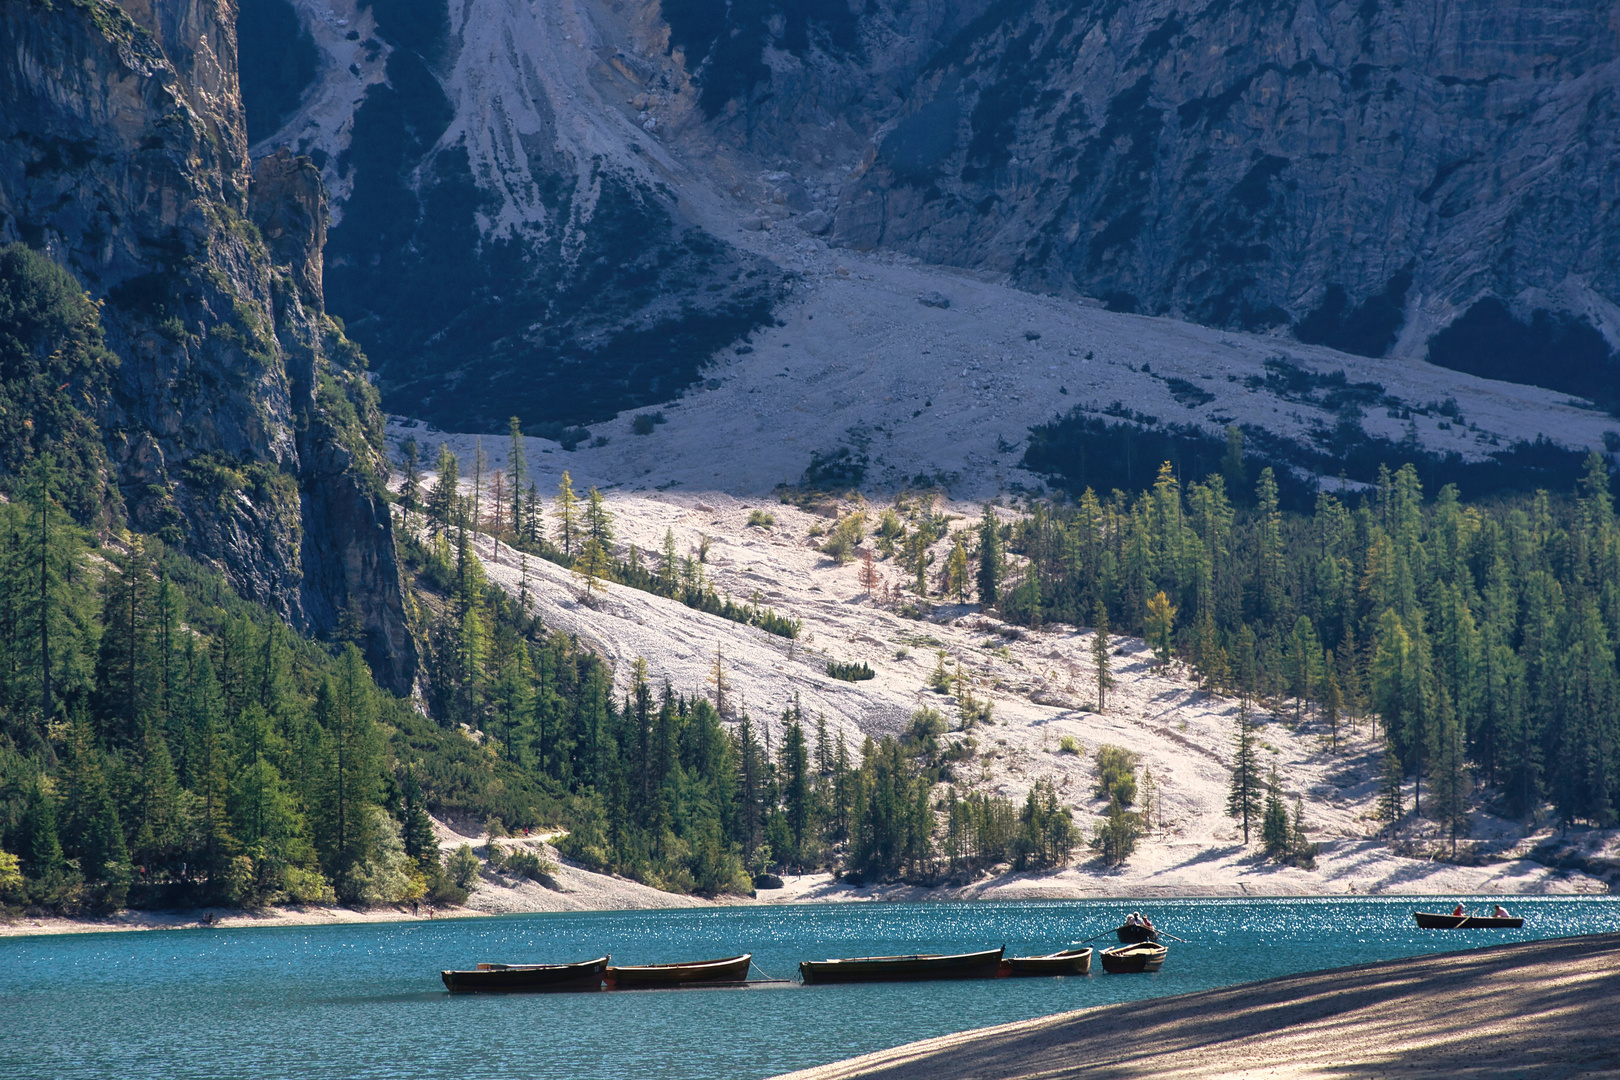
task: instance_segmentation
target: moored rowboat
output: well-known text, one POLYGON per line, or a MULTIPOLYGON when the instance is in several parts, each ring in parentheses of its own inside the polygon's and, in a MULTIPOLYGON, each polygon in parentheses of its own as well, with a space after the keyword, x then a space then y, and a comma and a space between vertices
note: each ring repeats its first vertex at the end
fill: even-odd
POLYGON ((1007 975, 1015 977, 1089 975, 1093 949, 1088 947, 1070 949, 1040 956, 1006 958, 1002 965, 1007 975))
POLYGON ((600 990, 611 957, 603 956, 593 960, 567 964, 512 965, 480 962, 475 970, 441 970, 441 977, 447 989, 453 993, 484 992, 536 992, 600 990))
POLYGON ((744 954, 737 957, 691 962, 630 966, 611 966, 607 968, 606 977, 609 987, 619 989, 646 988, 660 988, 742 982, 747 979, 752 954, 744 954))
POLYGON ((801 979, 805 984, 960 979, 987 979, 999 976, 1004 947, 980 952, 953 955, 923 954, 900 956, 864 957, 801 962, 800 967, 801 979))
POLYGON ((1103 950, 1099 955, 1105 972, 1112 974, 1153 972, 1159 970, 1167 955, 1167 947, 1145 942, 1103 950))
POLYGON ((1416 911, 1412 914, 1419 928, 1430 929, 1483 929, 1520 928, 1523 924, 1522 917, 1506 917, 1444 914, 1416 911))

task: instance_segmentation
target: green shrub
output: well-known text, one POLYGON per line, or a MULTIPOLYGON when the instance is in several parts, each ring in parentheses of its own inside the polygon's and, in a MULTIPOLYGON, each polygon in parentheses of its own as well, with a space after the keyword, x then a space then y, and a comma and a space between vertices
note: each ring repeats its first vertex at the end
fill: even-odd
POLYGON ((446 858, 445 869, 447 876, 457 889, 469 893, 476 888, 479 876, 480 864, 471 846, 464 843, 452 854, 446 858))
POLYGON ((827 674, 836 679, 849 682, 857 682, 875 678, 875 671, 864 662, 852 663, 843 663, 835 661, 830 661, 827 666, 827 674))
POLYGON ((776 520, 772 514, 756 508, 750 512, 747 522, 748 527, 770 528, 776 524, 776 520))
POLYGON ((558 869, 555 863, 528 849, 517 849, 506 858, 506 867, 514 873, 534 881, 550 886, 555 884, 554 879, 558 869))

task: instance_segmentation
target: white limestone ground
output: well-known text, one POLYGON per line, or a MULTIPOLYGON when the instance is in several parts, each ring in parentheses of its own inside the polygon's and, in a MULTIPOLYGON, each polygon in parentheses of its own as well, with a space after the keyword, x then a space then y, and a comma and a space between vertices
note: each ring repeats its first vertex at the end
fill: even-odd
MULTIPOLYGON (((717 649, 726 682, 729 719, 744 706, 774 748, 781 745, 781 712, 797 697, 814 737, 818 717, 856 753, 865 735, 897 734, 917 707, 932 706, 959 727, 954 699, 926 688, 940 652, 970 680, 974 696, 993 701, 993 723, 947 735, 949 743, 973 738, 977 750, 953 775, 959 793, 982 791, 1021 800, 1034 781, 1049 777, 1087 834, 1104 804, 1093 797, 1095 749, 1108 742, 1135 750, 1157 786, 1152 832, 1122 870, 1107 871, 1084 849, 1060 872, 995 876, 966 886, 923 891, 904 887, 850 888, 819 874, 790 879, 782 892, 761 892, 760 901, 886 898, 1007 898, 1134 895, 1606 892, 1602 880, 1551 869, 1521 857, 1548 832, 1478 814, 1473 835, 1487 851, 1483 866, 1430 861, 1440 842, 1411 832, 1418 858, 1398 856, 1377 834, 1375 748, 1366 720, 1331 753, 1320 724, 1308 714, 1296 730, 1284 715, 1270 717, 1262 732, 1266 762, 1276 764, 1288 797, 1302 796, 1311 838, 1323 846, 1316 871, 1277 867, 1243 844, 1239 824, 1225 814, 1235 701, 1206 694, 1179 666, 1160 673, 1142 640, 1121 638, 1111 667, 1117 684, 1098 715, 1088 631, 1061 625, 1020 632, 980 613, 975 605, 940 605, 926 618, 907 618, 865 593, 855 564, 839 565, 816 550, 808 532, 829 519, 793 507, 721 494, 614 492, 607 496, 621 544, 653 552, 669 529, 683 557, 710 537, 707 571, 721 591, 803 620, 799 642, 790 642, 625 586, 606 584, 593 593, 565 570, 479 536, 476 547, 491 580, 527 601, 550 628, 577 635, 611 662, 622 694, 635 658, 647 661, 650 679, 685 694, 714 695, 712 676, 717 649), (869 663, 877 677, 851 685, 826 676, 827 660, 869 663), (766 510, 777 522, 769 529, 745 524, 753 510, 766 510), (1080 745, 1081 754, 1062 752, 1065 735, 1080 745)), ((901 584, 901 570, 880 561, 880 574, 891 588, 901 584)), ((974 507, 957 503, 955 528, 971 527, 974 507)), ((531 903, 480 892, 474 905, 531 903)), ((640 906, 640 898, 614 892, 611 906, 640 906)), ((534 894, 537 911, 568 901, 534 894)))

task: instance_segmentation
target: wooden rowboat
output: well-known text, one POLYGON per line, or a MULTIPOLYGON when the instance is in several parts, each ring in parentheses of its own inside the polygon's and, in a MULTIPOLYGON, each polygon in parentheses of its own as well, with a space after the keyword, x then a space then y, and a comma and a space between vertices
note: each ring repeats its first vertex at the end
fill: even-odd
POLYGON ((1089 975, 1093 949, 1088 947, 1070 949, 1040 956, 1006 958, 1002 964, 1005 974, 1015 977, 1089 975))
POLYGON ((1153 972, 1159 970, 1168 954, 1165 946, 1144 942, 1100 951, 1100 959, 1105 972, 1112 974, 1153 972))
POLYGON ((1119 941, 1123 944, 1133 944, 1143 942, 1158 942, 1159 935, 1156 929, 1135 925, 1126 924, 1117 928, 1115 933, 1119 941))
POLYGON ((806 984, 961 979, 987 979, 999 977, 1003 948, 956 955, 924 954, 900 956, 864 957, 801 962, 800 967, 801 980, 806 984))
POLYGON ((443 970, 441 976, 446 988, 453 993, 484 992, 525 992, 592 991, 601 989, 610 958, 603 956, 593 960, 567 964, 512 965, 493 963, 480 963, 475 970, 443 970))
POLYGON ((1443 914, 1416 911, 1412 914, 1419 928, 1427 929, 1486 929, 1521 928, 1524 920, 1520 917, 1505 917, 1443 914))
POLYGON ((751 953, 735 957, 703 961, 633 966, 611 966, 606 969, 607 986, 614 989, 659 988, 746 982, 751 961, 751 953))

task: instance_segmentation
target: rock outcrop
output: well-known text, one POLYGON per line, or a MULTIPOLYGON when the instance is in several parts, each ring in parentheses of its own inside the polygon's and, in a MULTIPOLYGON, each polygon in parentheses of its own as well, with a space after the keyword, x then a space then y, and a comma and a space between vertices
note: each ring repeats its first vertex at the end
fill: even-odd
POLYGON ((327 210, 317 174, 309 165, 281 155, 250 173, 236 71, 235 8, 228 0, 187 0, 166 4, 0 1, 0 239, 26 241, 66 266, 103 306, 108 343, 122 360, 111 399, 94 403, 133 522, 220 567, 240 590, 310 633, 358 633, 381 683, 408 690, 416 670, 387 509, 380 495, 382 470, 375 405, 359 352, 322 309, 320 256, 327 210))
POLYGON ((1292 326, 1300 338, 1370 355, 1424 355, 1430 337, 1481 301, 1506 303, 1523 318, 1539 308, 1584 321, 1620 343, 1620 25, 1609 2, 1515 3, 1493 0, 1275 4, 1201 0, 1152 0, 1142 3, 1007 0, 935 55, 844 190, 833 234, 846 245, 898 250, 937 262, 1001 271, 1026 288, 1107 298, 1113 306, 1247 329, 1292 326))

